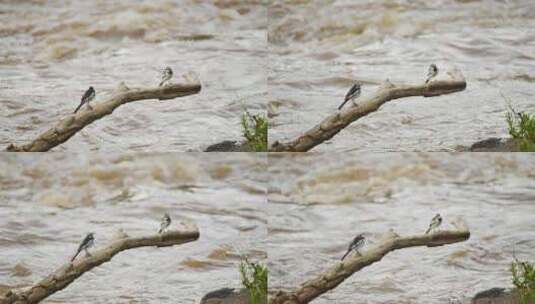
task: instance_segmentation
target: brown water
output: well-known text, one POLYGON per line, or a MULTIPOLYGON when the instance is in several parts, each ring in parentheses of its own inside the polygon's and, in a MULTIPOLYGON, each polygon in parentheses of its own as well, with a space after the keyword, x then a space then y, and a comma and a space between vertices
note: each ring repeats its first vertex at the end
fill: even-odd
POLYGON ((462 71, 467 81, 467 88, 464 92, 428 99, 417 97, 398 100, 384 105, 379 111, 355 122, 327 143, 316 147, 315 151, 371 150, 376 151, 425 151, 452 150, 458 145, 470 145, 476 141, 494 136, 507 137, 507 129, 504 117, 506 106, 502 93, 517 110, 535 112, 535 2, 530 0, 485 1, 471 0, 398 0, 325 0, 285 1, 273 1, 269 11, 268 37, 269 45, 270 141, 292 139, 321 121, 325 117, 335 111, 354 79, 363 83, 362 95, 372 94, 387 77, 394 83, 415 83, 423 81, 430 63, 436 63, 440 69, 454 66, 462 71))
POLYGON ((450 223, 460 217, 468 224, 471 234, 469 241, 436 248, 419 247, 399 250, 388 254, 381 261, 354 274, 337 288, 314 301, 319 304, 324 303, 351 304, 362 303, 456 303, 449 301, 459 300, 466 304, 477 292, 494 287, 512 287, 509 266, 515 253, 520 260, 535 260, 535 154, 457 154, 435 153, 430 154, 402 153, 376 154, 347 153, 339 156, 311 154, 296 156, 269 156, 269 212, 268 249, 271 291, 295 287, 338 262, 353 237, 358 233, 366 233, 369 240, 366 246, 374 246, 380 237, 391 228, 401 235, 410 235, 424 232, 435 213, 439 212, 444 217, 442 229, 454 229, 450 223))
POLYGON ((180 75, 191 72, 198 74, 203 86, 200 94, 163 102, 141 101, 122 106, 111 115, 94 123, 55 150, 82 151, 94 150, 117 151, 197 151, 222 140, 237 140, 241 138, 240 117, 246 107, 252 112, 263 112, 267 103, 266 82, 266 33, 267 9, 257 1, 142 1, 132 0, 110 1, 23 1, 0 1, 0 146, 29 141, 55 124, 59 119, 72 112, 78 104, 83 93, 92 84, 98 93, 95 102, 106 99, 119 82, 123 81, 130 86, 146 86, 159 84, 160 70, 169 65, 174 71, 174 81, 180 82, 180 75))
POLYGON ((68 287, 47 299, 46 303, 197 303, 204 294, 217 288, 241 286, 238 268, 241 254, 256 260, 265 260, 264 240, 266 236, 266 158, 259 155, 242 154, 226 155, 223 160, 218 154, 171 154, 151 155, 135 154, 100 156, 49 154, 38 157, 34 155, 0 155, 0 285, 26 287, 34 284, 68 261, 87 232, 95 232, 96 247, 107 245, 120 228, 132 235, 156 232, 163 213, 168 211, 174 221, 175 229, 180 229, 180 222, 196 224, 200 232, 200 240, 182 245, 166 248, 139 248, 120 253, 109 262, 85 274, 68 287))
POLYGON ((397 251, 355 275, 313 303, 447 303, 455 298, 466 303, 476 292, 496 286, 510 286, 509 264, 514 253, 522 259, 535 261, 535 154, 360 154, 347 151, 445 151, 493 136, 508 136, 504 119, 507 98, 517 110, 535 112, 535 2, 528 0, 414 0, 272 0, 89 1, 75 0, 32 1, 0 0, 0 147, 27 142, 73 111, 88 85, 97 89, 96 103, 107 98, 119 81, 131 86, 157 85, 161 68, 171 65, 178 83, 181 75, 190 72, 198 74, 203 86, 200 94, 163 102, 141 101, 122 106, 111 115, 94 123, 54 150, 68 153, 37 155, 0 155, 0 287, 29 287, 70 259, 85 233, 95 231, 97 247, 109 242, 120 228, 133 234, 156 230, 163 212, 168 211, 176 222, 195 223, 202 234, 198 241, 171 248, 144 248, 121 253, 110 262, 92 271, 44 302, 57 303, 197 303, 206 292, 223 287, 241 287, 237 270, 241 254, 262 260, 269 254, 270 290, 292 288, 339 260, 355 232, 366 232, 372 247, 381 234, 392 228, 402 235, 422 232, 437 211, 444 215, 446 228, 459 215, 468 223, 473 236, 467 242, 436 248, 416 248, 397 251), (334 111, 354 80, 362 81, 364 97, 388 77, 394 83, 415 83, 424 79, 429 63, 461 69, 469 83, 465 92, 425 100, 418 97, 389 102, 379 111, 357 121, 314 151, 345 152, 340 154, 272 155, 267 162, 265 154, 116 154, 125 151, 199 151, 217 142, 242 138, 239 118, 245 107, 254 112, 270 111, 270 141, 293 139, 334 111), (97 150, 106 154, 84 153, 97 150))

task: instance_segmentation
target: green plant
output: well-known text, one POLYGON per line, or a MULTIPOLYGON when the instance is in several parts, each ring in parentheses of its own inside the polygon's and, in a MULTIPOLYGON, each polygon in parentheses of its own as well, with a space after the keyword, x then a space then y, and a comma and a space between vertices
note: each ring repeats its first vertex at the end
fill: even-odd
POLYGON ((535 303, 535 268, 534 264, 526 261, 518 261, 515 257, 515 259, 511 264, 511 272, 513 277, 512 281, 518 290, 520 295, 520 299, 522 304, 535 303))
POLYGON ((508 122, 509 133, 513 138, 517 140, 519 147, 520 151, 525 152, 535 152, 535 116, 528 113, 522 112, 516 112, 511 106, 506 115, 507 124, 508 122))
POLYGON ((242 283, 249 292, 251 304, 267 304, 268 272, 267 267, 261 264, 249 262, 246 258, 240 264, 239 270, 241 275, 242 283))
POLYGON ((263 152, 267 151, 268 122, 266 117, 261 115, 250 115, 246 110, 242 117, 241 122, 243 130, 243 134, 247 141, 251 149, 256 152, 263 152))

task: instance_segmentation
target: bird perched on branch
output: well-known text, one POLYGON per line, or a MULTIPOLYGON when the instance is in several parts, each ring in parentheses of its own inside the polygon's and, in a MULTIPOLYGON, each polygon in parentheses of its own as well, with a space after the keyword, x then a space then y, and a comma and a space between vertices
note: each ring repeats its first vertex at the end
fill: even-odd
POLYGON ((171 223, 171 219, 169 215, 166 212, 162 218, 158 232, 160 234, 166 231, 168 227, 169 227, 171 223))
POLYGON ((428 71, 427 78, 425 82, 426 84, 433 78, 438 75, 438 69, 436 65, 435 64, 431 64, 428 69, 428 71))
POLYGON ((161 78, 162 80, 159 85, 160 86, 164 85, 164 83, 165 83, 171 79, 173 75, 173 72, 171 68, 169 67, 167 67, 163 70, 161 78))
POLYGON ((432 219, 430 224, 429 227, 425 233, 426 234, 428 234, 431 230, 436 229, 440 226, 442 222, 442 218, 440 214, 437 213, 432 219))
POLYGON ((344 259, 350 252, 355 251, 360 255, 360 253, 358 250, 364 246, 365 240, 363 234, 359 234, 353 239, 349 246, 347 251, 341 259, 341 260, 345 260, 344 259))
POLYGON ((75 259, 82 250, 83 250, 86 252, 86 256, 91 256, 88 250, 88 249, 94 245, 94 233, 90 233, 86 235, 86 236, 80 244, 76 254, 72 257, 71 262, 75 260, 75 259))
POLYGON ((79 106, 75 109, 74 113, 78 113, 77 112, 84 104, 86 104, 89 109, 93 109, 92 108, 89 103, 91 101, 94 99, 96 94, 94 89, 91 85, 87 91, 86 89, 86 91, 82 97, 79 106))
POLYGON ((338 108, 338 110, 341 110, 344 105, 349 101, 351 100, 352 101, 360 96, 361 92, 361 87, 360 83, 355 83, 350 89, 347 93, 344 99, 344 101, 338 108))

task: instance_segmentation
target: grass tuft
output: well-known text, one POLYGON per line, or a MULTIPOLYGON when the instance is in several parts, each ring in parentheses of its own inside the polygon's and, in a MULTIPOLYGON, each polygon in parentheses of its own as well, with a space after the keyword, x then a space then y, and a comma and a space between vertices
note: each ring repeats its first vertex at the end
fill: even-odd
POLYGON ((245 258, 240 264, 239 270, 241 275, 242 283, 249 292, 251 304, 267 304, 268 273, 267 267, 262 265, 258 263, 254 263, 250 262, 245 258))
POLYGON ((267 118, 261 115, 250 115, 246 110, 242 116, 241 122, 243 130, 243 134, 246 139, 249 146, 254 152, 267 152, 268 123, 267 118))
POLYGON ((511 264, 511 272, 513 277, 512 281, 518 290, 520 295, 520 299, 522 304, 535 303, 535 268, 534 264, 526 261, 518 261, 515 257, 515 259, 511 264))
POLYGON ((506 113, 506 118, 508 125, 509 133, 518 143, 519 150, 523 152, 535 152, 535 116, 528 113, 522 112, 517 112, 510 106, 510 111, 506 113))

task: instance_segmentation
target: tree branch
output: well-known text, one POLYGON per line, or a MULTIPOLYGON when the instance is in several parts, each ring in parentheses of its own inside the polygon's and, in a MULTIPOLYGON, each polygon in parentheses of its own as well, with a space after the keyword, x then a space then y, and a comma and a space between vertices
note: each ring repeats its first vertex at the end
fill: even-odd
POLYGON ((38 303, 47 297, 66 287, 86 272, 102 264, 111 260, 113 256, 122 251, 136 248, 149 246, 162 247, 172 246, 194 241, 199 238, 199 232, 196 227, 188 227, 186 231, 171 231, 161 234, 156 234, 138 237, 129 237, 125 235, 121 239, 114 241, 106 247, 94 251, 91 256, 85 257, 80 256, 74 262, 65 264, 49 275, 34 286, 22 291, 16 291, 10 290, 5 294, 0 296, 0 304, 27 304, 38 303))
POLYGON ((418 235, 406 237, 401 237, 392 231, 388 233, 382 241, 376 246, 364 252, 360 255, 349 256, 342 262, 338 263, 316 277, 304 283, 297 290, 288 292, 280 291, 270 300, 270 304, 303 304, 308 303, 327 291, 335 288, 354 273, 367 266, 379 261, 388 253, 398 249, 420 246, 435 247, 464 241, 469 238, 470 234, 465 224, 461 223, 462 228, 454 231, 439 231, 434 233, 418 235))
POLYGON ((449 79, 435 79, 426 84, 414 85, 395 85, 387 80, 379 89, 377 92, 358 100, 358 106, 351 104, 347 107, 325 118, 322 122, 310 129, 303 135, 291 141, 283 143, 275 141, 270 148, 270 152, 305 152, 310 150, 316 146, 333 137, 343 129, 353 122, 371 113, 376 111, 384 104, 389 101, 401 98, 414 96, 433 97, 452 93, 462 91, 466 88, 466 82, 461 72, 457 70, 453 70, 447 73, 449 79))
POLYGON ((135 101, 149 99, 153 99, 164 100, 196 94, 201 91, 201 84, 197 79, 187 84, 170 84, 162 87, 142 88, 129 88, 121 82, 111 97, 103 102, 96 103, 92 103, 93 110, 89 110, 83 109, 75 114, 71 114, 61 120, 53 127, 40 135, 31 142, 23 145, 10 144, 5 150, 9 152, 44 152, 49 150, 58 145, 62 144, 82 129, 93 122, 110 114, 118 107, 124 104, 135 101))

